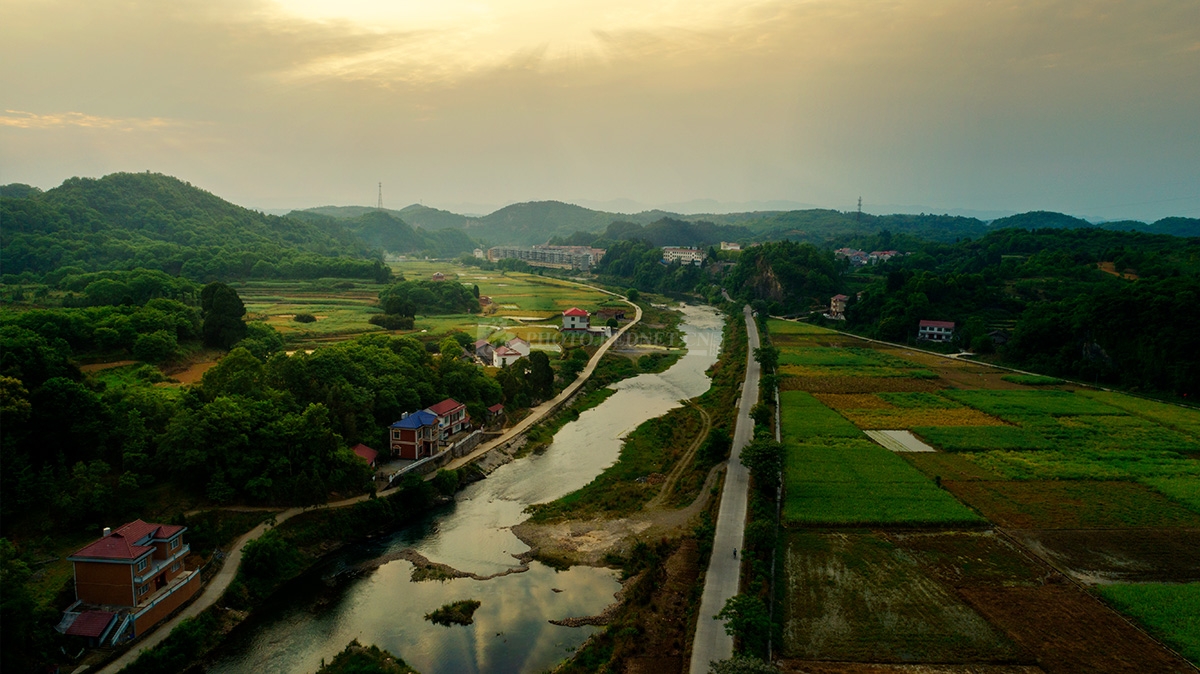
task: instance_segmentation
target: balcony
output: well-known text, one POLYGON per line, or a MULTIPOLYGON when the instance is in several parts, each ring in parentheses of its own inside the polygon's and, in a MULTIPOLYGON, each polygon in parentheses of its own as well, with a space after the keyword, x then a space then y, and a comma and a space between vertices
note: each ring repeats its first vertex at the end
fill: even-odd
POLYGON ((139 573, 135 572, 134 579, 135 585, 140 585, 164 570, 171 564, 184 558, 190 551, 190 545, 184 543, 179 549, 165 559, 161 560, 150 559, 146 570, 139 573))

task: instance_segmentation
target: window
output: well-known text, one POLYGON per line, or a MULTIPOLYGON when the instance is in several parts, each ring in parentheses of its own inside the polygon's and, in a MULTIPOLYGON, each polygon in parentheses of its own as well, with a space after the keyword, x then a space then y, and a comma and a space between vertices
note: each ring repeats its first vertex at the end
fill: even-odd
POLYGON ((148 584, 139 587, 137 591, 138 596, 141 596, 145 594, 149 591, 149 586, 148 584))
POLYGON ((136 572, 140 572, 144 571, 147 567, 148 559, 144 559, 136 563, 136 572))
POLYGON ((392 435, 393 439, 397 440, 401 439, 401 432, 398 430, 393 430, 392 435))
POLYGON ((181 562, 175 562, 171 567, 171 572, 175 572, 179 570, 181 566, 181 562))
POLYGON ((170 542, 170 550, 174 550, 180 547, 180 538, 177 537, 170 542))

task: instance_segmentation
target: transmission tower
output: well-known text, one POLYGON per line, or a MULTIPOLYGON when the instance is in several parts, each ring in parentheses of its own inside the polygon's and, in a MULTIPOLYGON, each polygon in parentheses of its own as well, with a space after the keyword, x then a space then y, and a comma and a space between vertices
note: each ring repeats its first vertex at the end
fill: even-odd
POLYGON ((378 188, 377 210, 383 210, 382 187, 382 183, 380 182, 378 188))
POLYGON ((861 221, 862 209, 862 201, 861 196, 858 199, 856 217, 856 222, 861 221))

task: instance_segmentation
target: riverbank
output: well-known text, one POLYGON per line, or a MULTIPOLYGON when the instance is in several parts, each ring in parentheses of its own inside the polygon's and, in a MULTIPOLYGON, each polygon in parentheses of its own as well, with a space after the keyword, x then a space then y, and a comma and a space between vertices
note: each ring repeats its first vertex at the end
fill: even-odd
MULTIPOLYGON (((538 509, 533 517, 512 528, 514 533, 531 548, 532 557, 565 566, 573 564, 605 565, 621 569, 627 580, 623 601, 595 619, 607 629, 595 635, 554 671, 565 674, 598 670, 681 672, 690 658, 690 638, 699 615, 700 590, 711 553, 714 530, 736 404, 744 378, 747 353, 745 325, 738 315, 726 320, 720 357, 709 371, 713 379, 708 390, 688 403, 711 418, 707 427, 699 427, 686 452, 660 447, 658 457, 676 456, 672 471, 659 480, 631 481, 643 489, 635 509, 619 499, 608 501, 612 507, 587 508, 585 518, 572 513, 574 504, 594 502, 580 496, 580 492, 612 491, 615 485, 630 488, 632 467, 645 464, 652 445, 626 441, 619 461, 582 490, 538 509)), ((647 429, 662 425, 663 417, 642 424, 647 429)))

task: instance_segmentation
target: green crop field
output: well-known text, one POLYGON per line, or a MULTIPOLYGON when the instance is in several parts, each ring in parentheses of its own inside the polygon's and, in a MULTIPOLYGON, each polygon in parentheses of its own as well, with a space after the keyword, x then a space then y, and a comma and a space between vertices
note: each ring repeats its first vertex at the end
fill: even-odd
POLYGON ((1064 384, 1064 380, 1052 377, 1037 375, 1012 374, 1000 377, 1004 381, 1029 386, 1047 386, 1064 384))
POLYGON ((898 456, 870 441, 831 438, 809 443, 788 442, 785 469, 785 501, 782 512, 786 522, 793 524, 844 524, 848 525, 950 523, 976 524, 983 520, 898 456))
POLYGON ((801 323, 776 319, 768 319, 768 330, 771 335, 837 335, 834 331, 824 328, 813 326, 805 323, 801 323))
POLYGON ((1048 390, 947 390, 944 395, 962 403, 1008 420, 1018 420, 1024 417, 1046 415, 1056 416, 1079 415, 1124 415, 1125 411, 1092 399, 1064 391, 1048 390))
POLYGON ((1122 612, 1133 617, 1150 631, 1171 645, 1194 664, 1200 666, 1200 583, 1178 584, 1127 584, 1103 585, 1098 588, 1099 593, 1122 612))
POLYGON ((878 397, 886 401, 895 407, 907 409, 961 409, 962 405, 941 395, 927 392, 900 392, 888 393, 877 393, 878 397))
POLYGON ((1079 391, 1078 394, 1124 410, 1130 413, 1162 424, 1196 437, 1200 437, 1200 409, 1147 400, 1113 392, 1095 391, 1079 391))
POLYGON ((926 427, 913 427, 913 431, 934 447, 947 451, 1030 450, 1053 449, 1057 444, 1029 429, 1010 426, 928 426, 926 427))
POLYGON ((808 438, 822 436, 862 438, 862 432, 839 414, 824 405, 810 394, 802 391, 784 391, 780 393, 782 435, 785 438, 798 441, 808 438))
POLYGON ((1144 478, 1140 481, 1144 484, 1153 488, 1165 495, 1189 507, 1194 511, 1200 513, 1200 475, 1191 475, 1193 476, 1144 478))
POLYGON ((1011 480, 1137 480, 1147 478, 1191 476, 1200 475, 1200 462, 1184 458, 1173 452, 1150 452, 1130 450, 1065 450, 1015 451, 997 450, 973 454, 968 457, 983 468, 1011 480))

